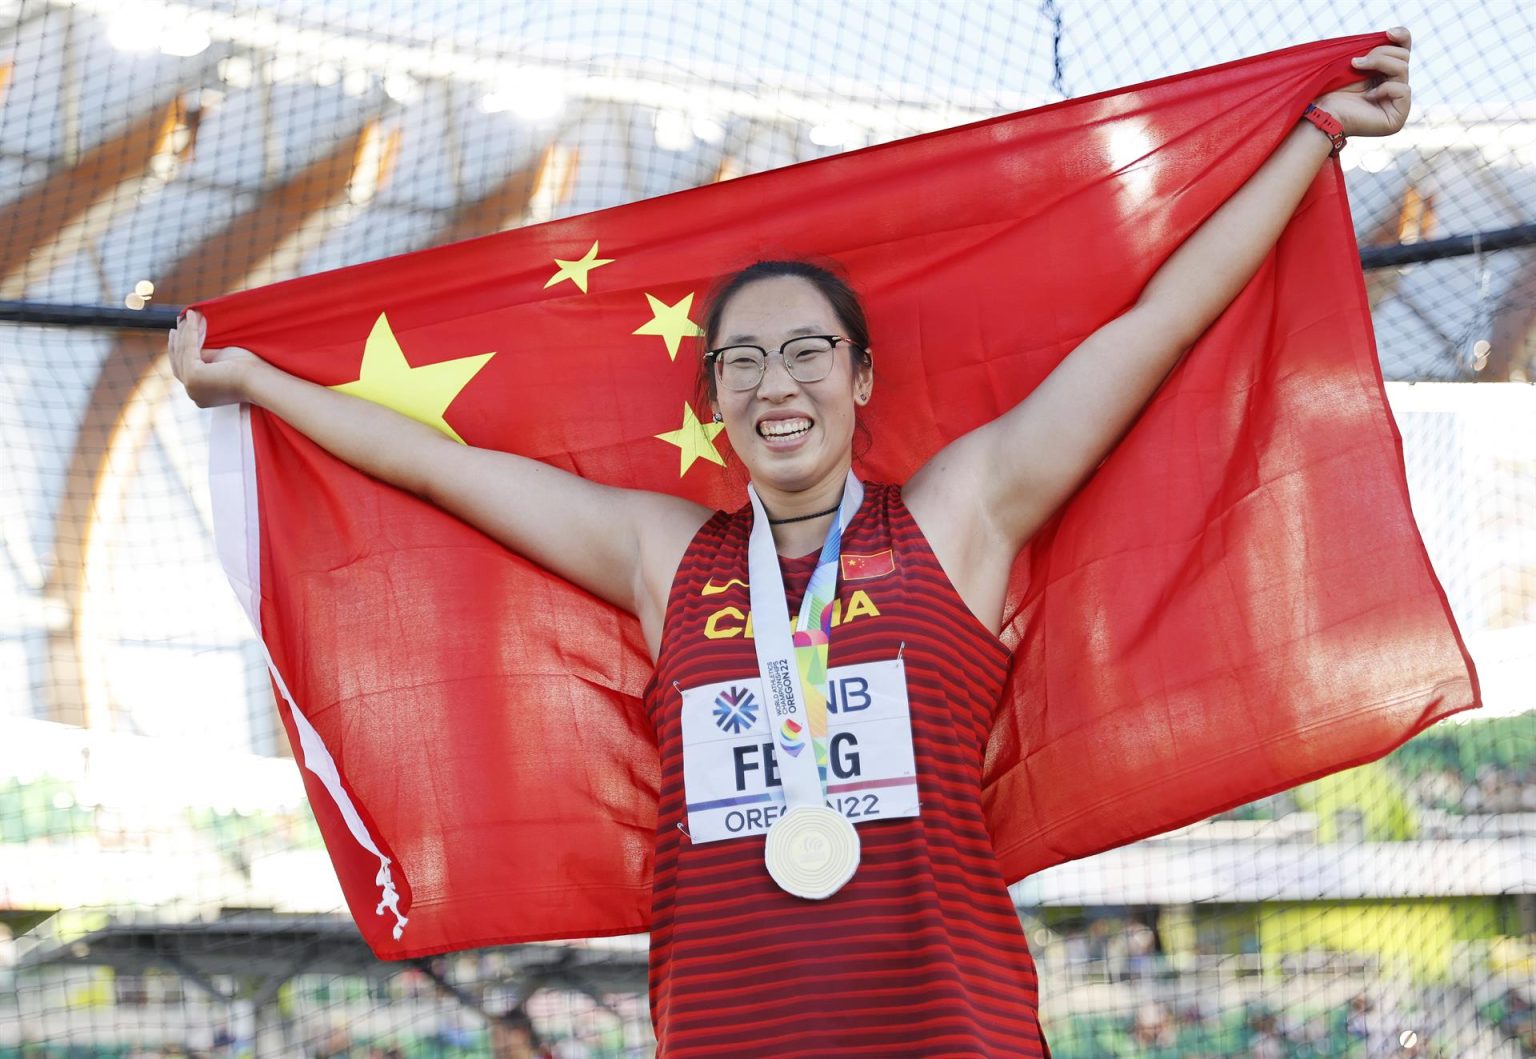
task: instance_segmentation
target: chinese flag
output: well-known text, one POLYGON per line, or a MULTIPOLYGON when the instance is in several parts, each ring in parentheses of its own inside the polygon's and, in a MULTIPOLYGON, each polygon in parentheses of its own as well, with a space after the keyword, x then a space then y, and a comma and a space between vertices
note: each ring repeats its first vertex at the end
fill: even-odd
MULTIPOLYGON (((715 277, 761 258, 832 257, 866 297, 880 382, 866 419, 874 442, 855 467, 867 480, 903 481, 943 444, 1015 405, 1088 333, 1129 307, 1160 262, 1258 167, 1319 92, 1354 79, 1348 61, 1383 38, 1332 40, 617 208, 247 291, 208 303, 209 345, 245 345, 286 370, 404 408, 475 445, 511 449, 603 482, 678 493, 720 508, 744 503, 744 477, 718 432, 691 409, 702 298, 715 277)), ((1411 517, 1397 434, 1386 407, 1341 172, 1327 165, 1255 279, 1196 345, 1103 466, 1019 557, 1004 632, 1016 660, 986 760, 984 797, 1006 878, 1116 846, 1385 753, 1433 721, 1477 703, 1475 678, 1411 517)), ((473 945, 646 930, 659 762, 640 698, 652 670, 635 622, 414 497, 349 470, 271 415, 246 409, 221 424, 213 461, 223 555, 270 654, 282 712, 350 907, 374 952, 393 959, 473 945)))

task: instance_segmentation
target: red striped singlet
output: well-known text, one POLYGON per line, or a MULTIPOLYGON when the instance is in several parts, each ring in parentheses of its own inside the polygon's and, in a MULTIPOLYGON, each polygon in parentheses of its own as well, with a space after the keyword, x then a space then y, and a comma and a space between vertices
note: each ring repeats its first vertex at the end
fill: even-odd
MULTIPOLYGON (((657 671, 645 701, 659 741, 662 767, 652 920, 650 986, 653 1018, 661 1056, 1048 1056, 1038 1024, 1035 971, 1016 912, 999 872, 980 806, 980 776, 988 734, 1009 661, 1008 652, 972 615, 944 573, 894 487, 872 485, 844 535, 837 593, 840 621, 832 632, 829 664, 836 666, 893 659, 900 650, 906 667, 921 816, 860 824, 861 864, 851 883, 825 902, 799 899, 780 891, 766 873, 761 835, 695 845, 687 838, 679 689, 756 674, 757 660, 747 632, 749 506, 732 515, 718 513, 699 530, 680 564, 670 595, 657 671)), ((816 554, 781 561, 793 614, 817 561, 816 554)))

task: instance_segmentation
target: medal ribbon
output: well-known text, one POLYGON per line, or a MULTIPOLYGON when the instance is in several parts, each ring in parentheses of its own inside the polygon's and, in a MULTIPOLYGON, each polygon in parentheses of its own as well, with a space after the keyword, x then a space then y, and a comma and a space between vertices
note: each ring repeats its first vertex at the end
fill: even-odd
POLYGON ((747 486, 754 514, 749 545, 749 595, 756 649, 769 723, 788 808, 825 805, 824 783, 828 738, 828 655, 842 534, 863 501, 863 486, 850 470, 837 516, 828 533, 801 605, 795 627, 791 630, 782 576, 768 518, 754 488, 747 486))

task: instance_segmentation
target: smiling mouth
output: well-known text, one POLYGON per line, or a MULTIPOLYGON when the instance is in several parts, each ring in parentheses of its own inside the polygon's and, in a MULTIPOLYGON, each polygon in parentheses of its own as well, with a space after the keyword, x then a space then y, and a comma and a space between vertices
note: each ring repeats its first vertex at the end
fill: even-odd
POLYGON ((765 438, 776 440, 783 440, 796 438, 806 433, 811 429, 812 423, 808 418, 795 418, 764 421, 758 425, 758 433, 765 438))

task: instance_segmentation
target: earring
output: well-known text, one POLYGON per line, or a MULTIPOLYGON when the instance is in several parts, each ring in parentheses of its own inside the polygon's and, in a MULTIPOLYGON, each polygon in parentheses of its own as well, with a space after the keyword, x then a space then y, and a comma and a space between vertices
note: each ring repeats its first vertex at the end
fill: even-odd
POLYGON ((719 411, 715 411, 712 416, 712 422, 716 424, 723 423, 723 416, 719 411))

